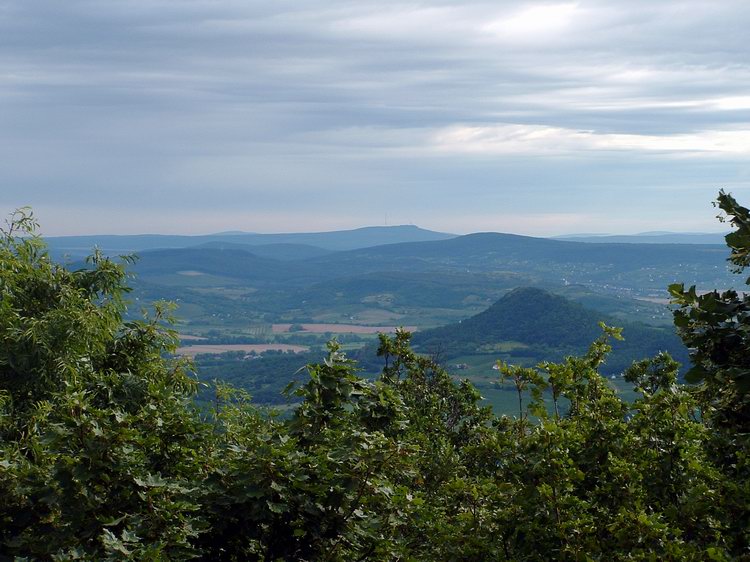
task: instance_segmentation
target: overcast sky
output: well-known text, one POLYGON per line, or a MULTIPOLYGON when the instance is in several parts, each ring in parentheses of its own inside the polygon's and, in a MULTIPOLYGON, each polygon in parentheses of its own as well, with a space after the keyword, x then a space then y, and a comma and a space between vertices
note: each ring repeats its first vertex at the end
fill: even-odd
POLYGON ((409 224, 449 232, 498 231, 537 235, 589 232, 630 233, 653 230, 720 231, 711 203, 722 186, 750 205, 750 3, 746 0, 677 1, 473 2, 182 0, 0 0, 0 211, 4 214, 21 205, 33 205, 46 234, 161 232, 201 233, 229 230, 277 232, 336 229, 368 225, 409 224))

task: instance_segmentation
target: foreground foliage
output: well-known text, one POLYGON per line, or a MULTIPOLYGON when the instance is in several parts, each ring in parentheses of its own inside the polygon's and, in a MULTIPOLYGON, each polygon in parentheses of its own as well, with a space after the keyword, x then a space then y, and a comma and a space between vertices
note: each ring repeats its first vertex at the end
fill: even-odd
MULTIPOLYGON (((165 307, 139 322, 123 322, 125 277, 123 265, 94 254, 90 268, 74 272, 50 262, 28 216, 21 213, 3 233, 0 243, 0 537, 0 559, 109 560, 582 560, 722 560, 750 558, 750 473, 748 436, 750 300, 733 291, 698 296, 694 288, 670 288, 679 305, 675 323, 693 353, 692 388, 677 383, 678 365, 665 353, 635 364, 625 374, 641 395, 632 405, 619 398, 599 372, 619 331, 607 326, 585 355, 528 369, 500 364, 501 376, 518 388, 519 409, 517 417, 495 417, 469 383, 457 383, 434 363, 411 352, 407 332, 380 338, 383 373, 375 382, 362 379, 334 341, 323 363, 308 366, 309 381, 295 391, 303 403, 285 420, 255 408, 246 394, 219 386, 209 411, 195 407, 196 382, 187 363, 168 358, 178 340, 165 326, 165 307)), ((737 268, 748 266, 750 222, 747 211, 723 193, 719 201, 737 229, 728 239, 737 268)))

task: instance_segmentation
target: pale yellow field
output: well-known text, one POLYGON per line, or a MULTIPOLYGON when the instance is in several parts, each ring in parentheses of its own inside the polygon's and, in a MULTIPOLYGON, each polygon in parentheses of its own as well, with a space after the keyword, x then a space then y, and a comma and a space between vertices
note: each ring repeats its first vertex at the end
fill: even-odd
POLYGON ((180 334, 179 339, 183 341, 201 341, 206 339, 205 337, 197 336, 192 335, 180 334))
POLYGON ((300 345, 278 344, 199 344, 197 345, 187 346, 178 348, 176 354, 193 357, 199 354, 216 354, 234 351, 242 351, 248 353, 252 352, 261 353, 268 351, 291 351, 296 353, 308 351, 309 347, 300 345))
MULTIPOLYGON (((393 326, 365 326, 349 324, 319 323, 311 324, 300 324, 303 328, 302 332, 319 333, 327 333, 325 332, 338 333, 371 334, 382 333, 394 333, 397 328, 393 326)), ((272 329, 273 333, 287 333, 293 324, 273 324, 272 329)), ((418 329, 414 326, 403 327, 408 331, 413 332, 418 329)))

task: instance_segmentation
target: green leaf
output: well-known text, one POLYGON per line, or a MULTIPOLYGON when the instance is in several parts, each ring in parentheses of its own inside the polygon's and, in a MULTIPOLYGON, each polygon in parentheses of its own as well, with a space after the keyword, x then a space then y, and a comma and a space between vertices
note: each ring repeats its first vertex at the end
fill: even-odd
POLYGON ((699 365, 695 365, 685 373, 685 380, 692 384, 697 384, 703 381, 709 374, 703 367, 699 365))

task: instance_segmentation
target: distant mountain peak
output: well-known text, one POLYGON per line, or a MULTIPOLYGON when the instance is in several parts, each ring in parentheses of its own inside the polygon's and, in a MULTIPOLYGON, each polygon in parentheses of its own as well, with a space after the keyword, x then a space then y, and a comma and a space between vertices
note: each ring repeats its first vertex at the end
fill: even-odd
POLYGON ((503 303, 517 303, 526 304, 530 298, 536 298, 550 300, 548 301, 572 302, 565 298, 540 288, 531 286, 522 286, 511 290, 498 300, 495 304, 496 305, 503 303))

